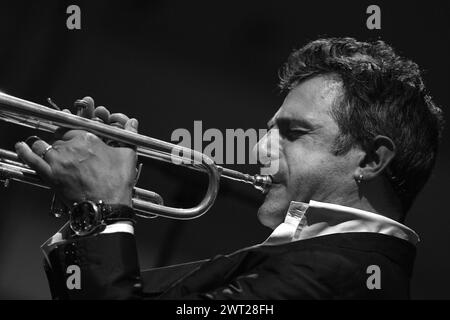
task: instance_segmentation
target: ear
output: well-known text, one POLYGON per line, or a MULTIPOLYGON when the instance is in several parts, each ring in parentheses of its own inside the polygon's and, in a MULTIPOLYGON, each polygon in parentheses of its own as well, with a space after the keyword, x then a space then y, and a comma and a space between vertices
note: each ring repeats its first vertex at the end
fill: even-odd
POLYGON ((381 175, 388 166, 394 157, 395 157, 396 151, 395 145, 391 139, 385 136, 379 135, 373 139, 371 150, 370 148, 365 155, 361 160, 358 168, 355 172, 355 178, 358 182, 362 175, 362 180, 370 180, 376 177, 381 175))

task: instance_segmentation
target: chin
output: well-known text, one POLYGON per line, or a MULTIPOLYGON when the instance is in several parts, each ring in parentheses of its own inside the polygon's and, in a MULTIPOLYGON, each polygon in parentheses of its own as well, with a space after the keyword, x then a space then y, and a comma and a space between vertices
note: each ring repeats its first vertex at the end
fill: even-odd
POLYGON ((266 195, 265 200, 258 210, 258 218, 261 223, 262 224, 267 227, 274 229, 280 224, 284 221, 287 211, 289 207, 289 201, 281 201, 280 197, 272 197, 270 193, 266 195))

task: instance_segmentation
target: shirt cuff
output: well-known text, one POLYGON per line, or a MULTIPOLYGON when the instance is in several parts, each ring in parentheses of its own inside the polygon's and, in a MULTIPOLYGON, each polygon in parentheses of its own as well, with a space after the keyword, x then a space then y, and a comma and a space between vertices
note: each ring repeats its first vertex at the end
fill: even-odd
POLYGON ((128 221, 120 221, 122 222, 117 222, 106 226, 106 228, 99 234, 104 234, 122 232, 129 233, 134 235, 134 227, 132 223, 128 221))
MULTIPOLYGON (((70 240, 72 233, 68 221, 60 230, 45 242, 41 246, 41 248, 45 253, 50 251, 54 246, 65 241, 70 240)), ((134 227, 131 221, 121 221, 106 226, 104 230, 99 234, 106 234, 123 232, 133 234, 134 236, 134 227)))

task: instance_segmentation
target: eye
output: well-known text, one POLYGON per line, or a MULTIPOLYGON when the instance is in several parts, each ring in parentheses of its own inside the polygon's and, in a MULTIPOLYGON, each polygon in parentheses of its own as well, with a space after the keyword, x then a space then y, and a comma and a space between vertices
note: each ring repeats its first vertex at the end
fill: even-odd
POLYGON ((296 128, 286 128, 282 134, 284 137, 291 141, 293 141, 297 139, 308 132, 304 130, 296 128))

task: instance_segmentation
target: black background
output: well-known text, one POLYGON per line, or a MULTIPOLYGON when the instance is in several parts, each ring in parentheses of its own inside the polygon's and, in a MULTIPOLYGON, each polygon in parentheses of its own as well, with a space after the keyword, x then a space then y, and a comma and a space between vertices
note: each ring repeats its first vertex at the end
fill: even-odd
MULTIPOLYGON (((194 120, 203 120, 203 130, 210 128, 265 128, 265 123, 282 103, 283 97, 276 87, 278 69, 292 50, 321 36, 351 36, 363 40, 382 39, 394 46, 398 52, 416 61, 425 71, 425 80, 436 101, 445 111, 449 100, 449 3, 444 1, 414 3, 403 1, 382 2, 354 1, 129 1, 1 1, 0 10, 0 90, 42 104, 50 96, 60 105, 70 106, 74 100, 87 95, 94 97, 98 105, 104 105, 114 112, 123 112, 140 120, 140 133, 168 141, 176 128, 186 128, 192 132, 194 120), (66 27, 66 7, 75 3, 81 7, 81 30, 70 31, 66 27), (377 3, 381 8, 382 30, 366 29, 366 7, 377 3)), ((260 225, 256 218, 256 211, 262 199, 258 192, 241 184, 225 182, 221 186, 220 195, 213 209, 201 218, 191 221, 176 221, 160 218, 148 221, 140 219, 136 230, 141 268, 146 268, 201 259, 261 242, 270 234, 270 230, 260 225)), ((39 246, 63 224, 63 220, 52 218, 47 214, 52 194, 47 190, 41 190, 14 182, 11 187, 0 191, 0 299, 46 299, 50 297, 43 269, 39 246)), ((446 129, 436 169, 428 184, 417 200, 406 222, 421 235, 412 286, 412 298, 450 298, 450 249, 450 220, 447 202, 449 191, 449 133, 446 129)), ((205 178, 175 167, 144 160, 145 166, 140 186, 160 192, 169 204, 186 206, 194 204, 204 190, 205 178)), ((1 148, 12 149, 16 141, 22 140, 34 132, 0 122, 1 148)), ((235 169, 255 174, 256 168, 235 164, 235 169)))

